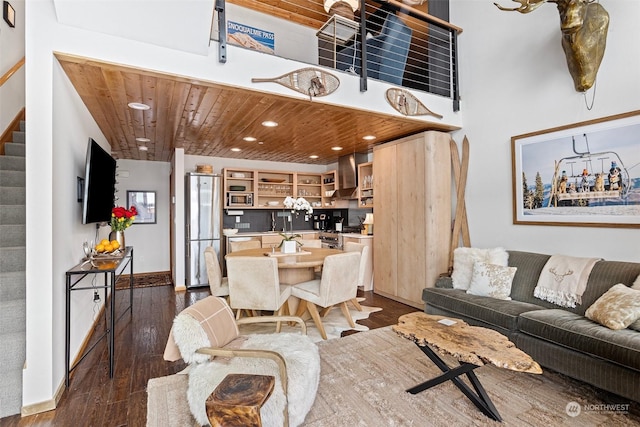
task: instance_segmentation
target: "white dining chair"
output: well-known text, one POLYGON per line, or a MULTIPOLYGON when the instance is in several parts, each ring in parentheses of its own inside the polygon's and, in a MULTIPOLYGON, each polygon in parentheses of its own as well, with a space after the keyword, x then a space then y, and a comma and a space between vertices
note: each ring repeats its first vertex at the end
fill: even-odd
POLYGON ((310 314, 323 339, 328 339, 317 307, 327 309, 335 305, 340 305, 342 312, 353 329, 355 325, 346 303, 356 297, 357 291, 358 269, 352 267, 359 264, 361 255, 357 252, 345 252, 338 254, 327 256, 324 261, 321 279, 316 279, 294 285, 291 291, 291 295, 300 299, 300 303, 296 315, 300 316, 307 310, 310 314))
MULTIPOLYGON (((263 310, 272 311, 278 315, 288 314, 288 306, 287 302, 292 290, 290 286, 280 284, 279 280, 277 259, 273 257, 262 257, 236 256, 226 258, 229 289, 229 304, 232 309, 237 310, 237 317, 240 317, 240 310, 250 310, 254 311, 263 310)), ((281 331, 281 323, 277 322, 276 333, 281 331)))
POLYGON ((227 278, 222 276, 219 260, 214 248, 212 247, 207 247, 204 252, 205 264, 206 266, 208 279, 211 295, 221 297, 228 297, 229 293, 228 281, 227 278))
MULTIPOLYGON (((366 271, 370 248, 366 245, 361 244, 353 242, 345 242, 342 249, 346 252, 359 252, 361 256, 358 272, 358 287, 366 288, 364 281, 366 271)), ((362 311, 362 307, 355 297, 351 302, 358 311, 362 311)))

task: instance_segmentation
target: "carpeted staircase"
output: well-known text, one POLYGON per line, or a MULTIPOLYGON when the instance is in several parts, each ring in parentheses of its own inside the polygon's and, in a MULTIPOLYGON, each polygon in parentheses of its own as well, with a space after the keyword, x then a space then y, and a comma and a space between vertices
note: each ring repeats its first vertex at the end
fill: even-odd
POLYGON ((12 141, 4 145, 5 154, 0 156, 0 350, 2 354, 2 363, 0 363, 0 418, 21 413, 22 402, 22 375, 26 354, 26 290, 25 269, 26 245, 25 218, 25 124, 23 120, 20 124, 20 131, 14 131, 12 141))

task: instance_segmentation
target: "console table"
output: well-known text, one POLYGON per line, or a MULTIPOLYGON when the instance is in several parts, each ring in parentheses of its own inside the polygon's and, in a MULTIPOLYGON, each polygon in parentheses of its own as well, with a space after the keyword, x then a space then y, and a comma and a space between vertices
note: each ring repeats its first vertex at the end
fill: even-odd
MULTIPOLYGON (((128 310, 132 315, 133 287, 133 247, 127 246, 122 257, 98 257, 86 260, 70 269, 66 273, 66 308, 65 331, 65 386, 69 386, 70 374, 77 366, 96 346, 103 338, 108 337, 109 359, 109 376, 113 379, 114 367, 114 342, 115 324, 128 310), (93 345, 83 353, 75 364, 70 367, 71 292, 79 290, 96 290, 103 289, 105 306, 108 301, 109 317, 106 329, 93 345), (127 266, 129 267, 129 305, 116 320, 115 311, 116 280, 123 273, 127 266), (80 286, 82 279, 89 275, 99 275, 104 274, 104 284, 93 286, 84 285, 80 286), (108 289, 112 291, 109 299, 108 295, 108 289), (108 280, 110 275, 110 283, 108 280)), ((105 320, 107 316, 105 307, 105 320)))

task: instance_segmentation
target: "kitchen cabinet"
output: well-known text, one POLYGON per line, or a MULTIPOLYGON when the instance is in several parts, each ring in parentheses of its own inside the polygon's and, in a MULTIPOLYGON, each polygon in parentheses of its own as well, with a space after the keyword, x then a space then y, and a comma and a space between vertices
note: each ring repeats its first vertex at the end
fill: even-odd
POLYGON ((224 202, 225 206, 230 208, 239 207, 245 208, 254 206, 255 185, 254 178, 255 174, 254 171, 245 169, 223 169, 224 202))
POLYGON ((298 197, 303 197, 315 208, 321 207, 323 202, 323 187, 322 180, 324 175, 319 173, 284 171, 255 170, 231 168, 223 169, 225 195, 225 208, 258 208, 262 209, 277 208, 283 208, 283 201, 287 196, 298 197))
POLYGON ((363 290, 368 291, 373 290, 374 286, 373 267, 373 258, 374 244, 373 246, 374 238, 370 235, 361 235, 353 233, 342 234, 342 242, 343 248, 346 242, 352 242, 364 245, 369 247, 368 257, 365 260, 365 273, 363 281, 363 290))
POLYGON ((373 162, 367 162, 358 165, 358 203, 359 207, 366 208, 371 207, 372 209, 374 204, 373 175, 373 162))
POLYGON ((377 208, 375 213, 374 266, 375 285, 374 292, 423 310, 422 289, 433 286, 439 275, 447 271, 451 229, 451 169, 449 145, 449 135, 441 132, 428 131, 376 146, 373 153, 373 184, 377 208))
POLYGON ((338 189, 338 174, 337 170, 333 170, 326 173, 322 174, 322 184, 321 191, 322 197, 321 201, 323 207, 329 207, 334 206, 335 202, 332 198, 334 191, 338 189))

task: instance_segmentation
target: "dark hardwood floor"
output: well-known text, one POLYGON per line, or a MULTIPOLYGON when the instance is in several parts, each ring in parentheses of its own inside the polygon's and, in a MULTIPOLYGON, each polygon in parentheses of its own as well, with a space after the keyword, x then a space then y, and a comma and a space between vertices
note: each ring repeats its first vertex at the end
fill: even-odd
MULTIPOLYGON (((183 362, 167 362, 163 360, 163 352, 172 321, 176 314, 194 302, 209 295, 208 287, 176 294, 171 286, 134 288, 134 306, 132 314, 126 313, 117 323, 115 341, 115 378, 109 379, 108 349, 105 340, 100 341, 94 349, 73 372, 69 389, 64 392, 57 409, 27 417, 13 416, 0 419, 0 426, 26 426, 30 427, 65 426, 127 426, 138 427, 146 425, 146 384, 149 379, 176 373, 185 367, 183 362)), ((368 292, 359 291, 359 296, 365 297, 364 305, 383 307, 382 312, 372 313, 369 318, 358 322, 372 329, 395 324, 399 316, 417 309, 368 292)), ((117 314, 124 312, 124 308, 128 303, 128 291, 118 291, 116 296, 117 314)), ((97 326, 98 332, 104 328, 104 320, 97 326)), ((349 331, 342 334, 349 335, 349 331)))

